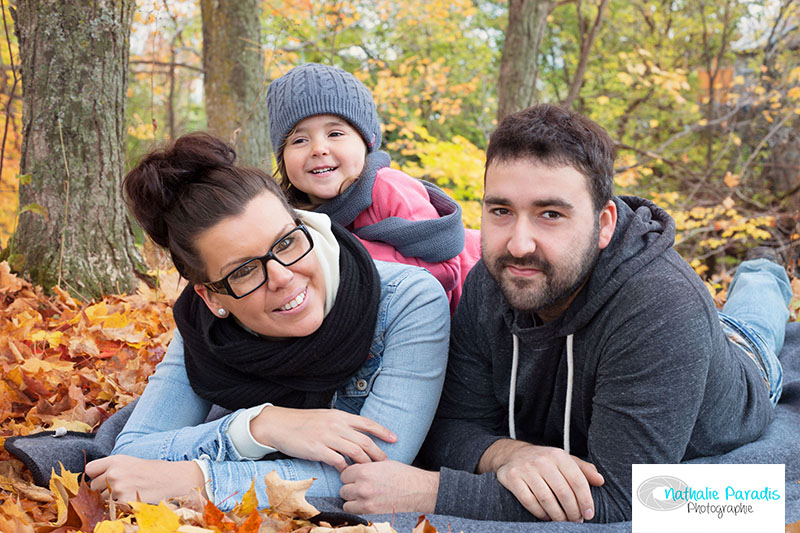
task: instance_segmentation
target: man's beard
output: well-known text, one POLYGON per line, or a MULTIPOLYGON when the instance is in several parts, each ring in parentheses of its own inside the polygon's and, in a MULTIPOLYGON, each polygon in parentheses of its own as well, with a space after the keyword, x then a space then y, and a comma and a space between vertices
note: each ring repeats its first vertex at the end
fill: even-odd
POLYGON ((599 224, 597 224, 590 241, 586 247, 568 256, 564 264, 556 266, 543 258, 539 257, 535 252, 521 257, 514 257, 508 252, 496 258, 484 258, 489 272, 498 284, 505 298, 514 310, 538 313, 551 310, 562 313, 574 295, 589 277, 595 265, 600 252, 597 246, 599 235, 599 224), (533 268, 542 272, 531 279, 516 277, 509 279, 503 274, 507 273, 506 267, 510 265, 525 268, 533 268))

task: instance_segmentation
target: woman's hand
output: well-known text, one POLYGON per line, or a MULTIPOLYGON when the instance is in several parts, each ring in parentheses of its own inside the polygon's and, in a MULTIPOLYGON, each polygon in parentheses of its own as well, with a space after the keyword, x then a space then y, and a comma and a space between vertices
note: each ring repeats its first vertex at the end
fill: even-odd
POLYGON ((250 423, 250 430, 254 438, 263 445, 272 447, 292 457, 323 462, 332 466, 341 472, 348 466, 346 457, 357 463, 365 463, 384 460, 388 457, 367 434, 373 435, 387 442, 396 442, 397 438, 391 431, 372 420, 336 409, 295 409, 272 406, 267 406, 250 423))
POLYGON ((100 492, 106 499, 109 489, 115 501, 141 501, 154 504, 169 498, 183 496, 189 493, 195 488, 202 488, 204 496, 204 478, 199 466, 190 460, 177 462, 158 460, 149 460, 123 455, 114 455, 89 462, 84 470, 91 479, 91 488, 100 492))

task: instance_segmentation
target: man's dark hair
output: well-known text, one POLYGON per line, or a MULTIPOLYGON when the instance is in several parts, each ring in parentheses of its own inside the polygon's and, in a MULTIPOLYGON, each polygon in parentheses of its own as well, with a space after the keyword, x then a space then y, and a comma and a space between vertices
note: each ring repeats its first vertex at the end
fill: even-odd
POLYGON ((613 196, 613 169, 615 150, 613 142, 604 128, 580 114, 558 106, 547 104, 539 104, 507 116, 500 123, 490 138, 486 156, 486 169, 491 163, 523 159, 531 160, 549 166, 570 166, 581 172, 587 180, 595 211, 599 212, 613 196))

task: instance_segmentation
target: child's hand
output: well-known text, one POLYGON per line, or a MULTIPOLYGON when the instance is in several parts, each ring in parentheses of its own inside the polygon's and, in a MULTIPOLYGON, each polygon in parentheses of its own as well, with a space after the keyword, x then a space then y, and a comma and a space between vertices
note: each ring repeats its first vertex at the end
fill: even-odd
POLYGON ((340 472, 348 466, 346 457, 357 463, 365 463, 384 460, 387 456, 375 443, 368 433, 387 442, 394 442, 398 439, 390 430, 367 418, 335 409, 294 409, 271 406, 267 406, 250 423, 250 430, 254 438, 263 445, 272 447, 292 457, 323 462, 337 468, 340 472))

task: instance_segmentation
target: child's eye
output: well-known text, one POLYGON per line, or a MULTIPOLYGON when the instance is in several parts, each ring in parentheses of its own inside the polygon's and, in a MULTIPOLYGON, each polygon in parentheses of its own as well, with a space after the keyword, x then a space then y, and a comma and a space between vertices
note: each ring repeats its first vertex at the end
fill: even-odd
POLYGON ((333 137, 337 137, 345 135, 344 134, 344 132, 340 131, 333 131, 329 133, 329 136, 333 137))
POLYGON ((292 139, 290 142, 290 144, 294 145, 303 143, 307 139, 300 137, 299 137, 292 139))

